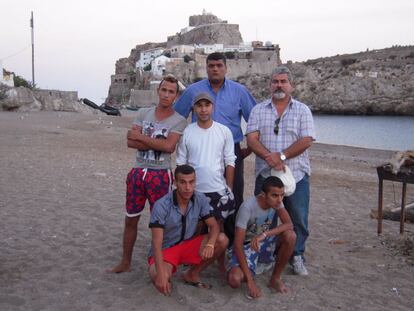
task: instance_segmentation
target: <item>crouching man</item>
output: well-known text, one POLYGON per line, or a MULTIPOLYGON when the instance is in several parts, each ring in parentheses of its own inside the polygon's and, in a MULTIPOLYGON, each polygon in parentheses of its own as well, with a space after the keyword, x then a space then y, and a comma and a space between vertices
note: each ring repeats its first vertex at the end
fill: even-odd
POLYGON ((186 284, 201 288, 212 288, 209 284, 203 283, 200 279, 200 273, 218 257, 224 252, 228 244, 228 239, 224 234, 220 233, 219 226, 212 213, 207 198, 202 194, 194 191, 196 182, 196 177, 194 168, 188 165, 177 166, 174 174, 176 189, 156 202, 152 211, 149 226, 152 232, 152 245, 148 260, 150 266, 149 270, 152 281, 157 290, 165 295, 170 295, 172 288, 170 279, 180 264, 186 264, 191 266, 183 275, 183 279, 186 284), (195 236, 198 220, 203 220, 208 227, 208 234, 195 236))
POLYGON ((273 259, 273 254, 276 253, 276 259, 273 271, 268 286, 281 293, 286 293, 289 291, 281 279, 281 274, 293 252, 296 237, 290 217, 284 207, 282 202, 284 195, 284 186, 281 180, 277 177, 272 176, 265 179, 263 184, 261 193, 246 200, 241 206, 238 212, 236 220, 235 238, 232 252, 232 256, 228 264, 228 283, 233 288, 239 288, 242 282, 247 282, 248 291, 247 298, 257 298, 261 296, 261 291, 254 279, 256 272, 258 262, 268 262, 273 259), (281 224, 277 226, 277 217, 281 219, 281 224), (276 252, 274 251, 277 242, 276 252))

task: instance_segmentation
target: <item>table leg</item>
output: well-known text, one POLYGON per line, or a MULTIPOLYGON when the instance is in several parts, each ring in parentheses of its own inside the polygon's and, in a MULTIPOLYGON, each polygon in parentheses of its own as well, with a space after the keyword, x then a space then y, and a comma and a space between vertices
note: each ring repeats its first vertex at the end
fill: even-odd
POLYGON ((378 234, 379 236, 382 232, 382 226, 383 208, 383 179, 381 178, 379 178, 378 203, 378 234))
POLYGON ((400 224, 400 234, 402 235, 404 232, 405 214, 406 189, 406 183, 403 183, 402 192, 401 207, 400 224))

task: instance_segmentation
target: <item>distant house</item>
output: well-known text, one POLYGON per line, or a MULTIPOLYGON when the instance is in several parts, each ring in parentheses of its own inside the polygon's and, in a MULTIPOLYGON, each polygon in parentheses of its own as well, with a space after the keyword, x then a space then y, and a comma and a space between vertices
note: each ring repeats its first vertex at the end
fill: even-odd
POLYGON ((178 66, 180 64, 184 62, 183 58, 170 58, 163 55, 161 55, 153 60, 151 63, 151 72, 154 76, 161 77, 165 74, 167 64, 170 63, 174 66, 178 66))
POLYGON ((152 60, 151 65, 151 71, 154 76, 163 76, 163 75, 165 71, 165 67, 166 63, 171 59, 163 55, 161 55, 152 60))
POLYGON ((163 54, 164 50, 163 48, 153 48, 155 49, 151 49, 143 51, 140 54, 140 59, 137 61, 136 66, 138 68, 143 68, 149 65, 152 61, 154 59, 159 56, 163 54))
POLYGON ((224 48, 224 45, 222 44, 209 44, 211 45, 203 44, 197 44, 195 45, 196 49, 201 50, 205 54, 210 54, 216 52, 223 52, 224 48))
POLYGON ((172 46, 169 50, 171 54, 171 57, 177 57, 175 58, 184 57, 185 55, 189 55, 195 52, 195 47, 192 45, 174 45, 176 46, 172 46))

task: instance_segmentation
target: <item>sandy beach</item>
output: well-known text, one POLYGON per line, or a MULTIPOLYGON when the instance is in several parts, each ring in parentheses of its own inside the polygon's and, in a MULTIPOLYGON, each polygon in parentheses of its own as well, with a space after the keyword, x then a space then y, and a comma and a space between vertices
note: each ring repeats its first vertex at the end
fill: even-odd
MULTIPOLYGON (((134 151, 126 147, 126 132, 132 121, 132 116, 112 117, 101 114, 50 112, 24 113, 0 112, 0 238, 0 311, 29 310, 259 310, 412 310, 414 299, 414 257, 413 250, 414 224, 406 223, 404 237, 399 236, 399 222, 384 221, 382 236, 377 237, 377 220, 370 218, 370 210, 377 207, 378 183, 375 167, 388 161, 393 152, 349 147, 315 144, 311 150, 312 171, 311 184, 310 236, 307 246, 307 265, 310 275, 306 277, 295 276, 287 267, 282 278, 293 291, 286 295, 277 294, 265 287, 270 274, 259 275, 258 282, 264 297, 254 301, 245 299, 246 288, 232 290, 219 275, 217 267, 211 266, 203 274, 203 279, 214 286, 211 290, 199 289, 183 284, 178 275, 174 280, 172 297, 165 297, 159 294, 151 284, 147 270, 146 256, 150 242, 147 209, 141 219, 133 259, 133 269, 130 273, 112 274, 104 272, 120 260, 124 213, 125 177, 134 162, 134 151)), ((385 206, 400 202, 401 184, 385 182, 384 202, 385 206)), ((254 157, 250 156, 246 162, 246 197, 252 195, 254 180, 254 157)), ((408 185, 407 203, 414 202, 414 186, 408 185)))

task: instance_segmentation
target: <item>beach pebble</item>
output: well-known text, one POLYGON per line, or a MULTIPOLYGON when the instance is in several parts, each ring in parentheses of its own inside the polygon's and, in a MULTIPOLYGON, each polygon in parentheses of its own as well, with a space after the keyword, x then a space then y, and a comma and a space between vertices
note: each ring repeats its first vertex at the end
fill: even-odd
POLYGON ((93 175, 97 177, 106 177, 106 173, 97 172, 96 171, 93 175))

